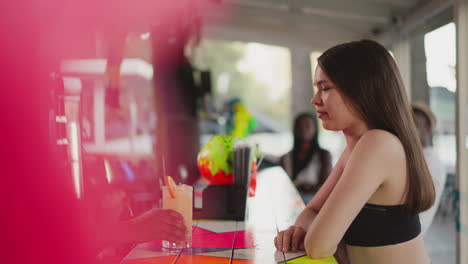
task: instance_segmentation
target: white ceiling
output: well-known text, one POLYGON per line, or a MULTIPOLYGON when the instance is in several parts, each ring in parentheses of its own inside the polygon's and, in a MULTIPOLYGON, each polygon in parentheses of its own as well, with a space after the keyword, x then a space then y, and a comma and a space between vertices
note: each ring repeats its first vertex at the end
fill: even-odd
POLYGON ((205 35, 211 38, 245 41, 252 41, 285 46, 313 47, 315 49, 323 49, 337 43, 354 39, 369 38, 380 38, 389 44, 396 35, 407 33, 432 17, 451 8, 453 0, 212 0, 217 5, 223 7, 226 12, 219 12, 208 14, 204 31, 205 35))

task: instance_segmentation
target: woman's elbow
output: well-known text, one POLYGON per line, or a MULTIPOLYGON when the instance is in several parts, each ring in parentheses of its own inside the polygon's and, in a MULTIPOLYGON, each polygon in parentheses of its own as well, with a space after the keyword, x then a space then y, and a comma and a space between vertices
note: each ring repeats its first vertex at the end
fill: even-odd
POLYGON ((318 250, 314 249, 312 250, 306 250, 307 256, 312 259, 321 259, 329 257, 333 255, 332 253, 329 253, 325 251, 322 252, 318 250))
POLYGON ((305 246, 306 255, 312 259, 319 259, 326 258, 331 256, 335 253, 336 249, 336 247, 332 248, 328 247, 325 246, 325 243, 317 243, 311 242, 307 243, 306 241, 305 246))

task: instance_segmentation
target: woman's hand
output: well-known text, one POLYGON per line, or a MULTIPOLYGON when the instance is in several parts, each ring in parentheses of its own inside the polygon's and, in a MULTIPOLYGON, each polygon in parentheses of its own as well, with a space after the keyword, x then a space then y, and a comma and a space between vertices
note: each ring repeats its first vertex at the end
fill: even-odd
POLYGON ((127 222, 129 240, 133 242, 144 242, 154 240, 167 240, 173 242, 183 241, 185 239, 187 231, 182 215, 175 211, 164 209, 153 209, 127 222))
POLYGON ((306 233, 305 229, 302 227, 293 225, 287 229, 279 232, 277 236, 275 237, 274 242, 275 246, 279 251, 286 252, 290 251, 304 250, 304 240, 306 233))

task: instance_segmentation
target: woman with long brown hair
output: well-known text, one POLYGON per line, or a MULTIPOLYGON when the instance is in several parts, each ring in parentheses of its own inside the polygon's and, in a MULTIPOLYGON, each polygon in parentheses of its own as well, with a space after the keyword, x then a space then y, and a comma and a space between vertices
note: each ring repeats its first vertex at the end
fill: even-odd
POLYGON ((347 145, 339 160, 324 184, 298 217, 294 225, 278 234, 274 241, 277 248, 283 252, 292 251, 303 248, 311 258, 321 258, 333 255, 338 251, 347 253, 347 257, 339 259, 339 262, 348 260, 354 264, 388 264, 401 263, 424 264, 431 263, 424 246, 418 214, 430 208, 434 201, 434 188, 422 150, 408 100, 395 62, 389 52, 379 43, 369 40, 361 40, 338 45, 329 49, 319 57, 314 80, 314 84, 318 90, 310 102, 315 106, 325 129, 343 132, 347 145))

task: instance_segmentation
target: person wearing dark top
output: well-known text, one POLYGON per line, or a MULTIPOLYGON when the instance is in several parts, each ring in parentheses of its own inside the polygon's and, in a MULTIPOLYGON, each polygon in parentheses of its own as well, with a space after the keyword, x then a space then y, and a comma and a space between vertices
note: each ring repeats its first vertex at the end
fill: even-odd
POLYGON ((310 102, 315 106, 324 129, 342 132, 346 140, 346 147, 327 180, 301 213, 291 227, 278 233, 274 240, 276 248, 284 252, 304 249, 310 258, 319 259, 335 255, 339 263, 380 264, 408 263, 417 264, 429 264, 430 260, 425 247, 418 215, 431 207, 435 199, 435 191, 406 94, 397 65, 388 50, 380 44, 371 40, 362 40, 341 44, 329 49, 318 58, 318 65, 315 70, 314 83, 318 90, 310 102))
POLYGON ((331 161, 331 156, 328 151, 320 147, 318 139, 318 127, 316 117, 310 113, 301 113, 295 118, 293 130, 294 140, 293 150, 281 157, 280 162, 281 165, 292 179, 300 194, 306 204, 316 192, 320 186, 324 183, 332 168, 331 161))

